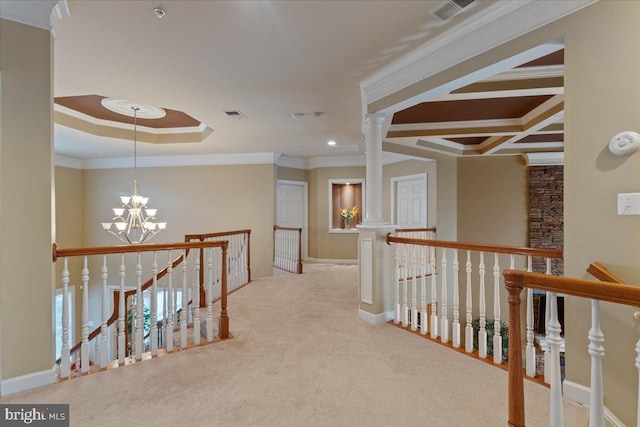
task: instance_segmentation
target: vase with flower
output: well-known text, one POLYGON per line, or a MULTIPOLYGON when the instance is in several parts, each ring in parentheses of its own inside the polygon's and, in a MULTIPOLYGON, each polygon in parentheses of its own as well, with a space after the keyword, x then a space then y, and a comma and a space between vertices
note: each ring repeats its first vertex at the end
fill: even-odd
POLYGON ((339 213, 343 221, 343 228, 346 229, 350 229, 351 227, 351 220, 356 217, 359 212, 359 210, 357 206, 355 206, 350 209, 348 208, 341 208, 339 209, 339 213))

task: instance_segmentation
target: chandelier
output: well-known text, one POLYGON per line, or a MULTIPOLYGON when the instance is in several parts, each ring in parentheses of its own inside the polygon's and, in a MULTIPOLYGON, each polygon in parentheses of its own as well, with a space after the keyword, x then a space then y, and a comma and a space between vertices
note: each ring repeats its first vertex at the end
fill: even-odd
POLYGON ((104 230, 114 235, 122 242, 126 244, 141 244, 146 242, 156 234, 166 228, 166 222, 154 222, 157 209, 148 208, 147 205, 149 198, 138 195, 137 172, 137 113, 140 108, 136 106, 132 106, 134 121, 134 170, 133 193, 131 196, 120 196, 121 206, 117 208, 113 208, 114 216, 111 222, 100 223, 104 230))

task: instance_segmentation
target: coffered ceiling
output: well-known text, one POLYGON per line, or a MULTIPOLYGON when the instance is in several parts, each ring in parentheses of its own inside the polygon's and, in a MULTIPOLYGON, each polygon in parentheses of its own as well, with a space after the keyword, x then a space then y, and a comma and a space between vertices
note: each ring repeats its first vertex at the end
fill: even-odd
MULTIPOLYGON (((85 162, 124 158, 132 154, 131 135, 94 132, 80 126, 67 101, 106 97, 159 107, 169 111, 181 112, 200 126, 200 136, 192 139, 153 141, 154 126, 147 124, 147 136, 143 128, 138 151, 140 158, 198 157, 274 153, 301 160, 364 156, 362 118, 368 102, 363 97, 363 82, 385 69, 406 61, 414 52, 455 39, 457 33, 483 23, 519 30, 507 18, 534 11, 545 23, 590 4, 590 0, 559 2, 543 6, 538 1, 404 1, 190 1, 104 1, 66 0, 70 16, 56 24, 54 45, 55 147, 56 155, 85 162), (467 5, 461 12, 446 20, 439 19, 433 11, 452 2, 467 5), (167 14, 159 19, 153 10, 161 6, 167 14), (327 145, 329 139, 338 142, 334 147, 327 145)), ((427 154, 436 151, 458 156, 503 154, 533 151, 562 151, 563 141, 563 56, 561 51, 490 77, 472 81, 446 94, 406 104, 394 113, 385 137, 385 144, 407 145, 427 154)), ((132 126, 125 120, 117 126, 121 131, 132 126)), ((386 86, 373 84, 375 91, 384 91, 386 86)), ((166 132, 179 132, 171 126, 166 132)))

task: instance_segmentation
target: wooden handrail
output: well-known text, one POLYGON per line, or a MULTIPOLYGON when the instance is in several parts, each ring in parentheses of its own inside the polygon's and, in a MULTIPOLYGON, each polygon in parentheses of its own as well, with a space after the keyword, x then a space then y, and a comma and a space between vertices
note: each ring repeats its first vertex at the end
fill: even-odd
POLYGON ((246 234, 250 235, 251 231, 250 229, 246 229, 242 230, 237 230, 226 232, 209 233, 203 234, 191 234, 185 235, 185 242, 193 240, 199 240, 218 237, 241 234, 246 234))
POLYGON ((580 297, 616 303, 631 306, 640 306, 640 287, 611 282, 603 282, 554 276, 537 273, 532 273, 514 270, 505 270, 503 273, 508 294, 509 310, 509 387, 509 426, 525 426, 521 339, 520 320, 520 294, 524 288, 530 288, 580 297))
POLYGON ((563 259, 563 249, 547 249, 499 245, 495 245, 472 243, 463 243, 450 241, 436 240, 428 240, 396 237, 392 236, 392 233, 388 233, 386 240, 388 244, 393 243, 399 243, 426 246, 457 249, 479 251, 495 253, 515 254, 522 255, 548 258, 563 259))
POLYGON ((625 284, 626 283, 613 274, 603 265, 598 262, 594 262, 588 267, 587 272, 589 273, 598 279, 605 282, 609 282, 621 284, 625 284))
POLYGON ((419 232, 430 231, 435 233, 436 231, 436 226, 432 226, 434 227, 424 228, 413 228, 397 229, 394 231, 399 232, 419 232))
POLYGON ((275 225, 274 226, 274 231, 277 230, 295 231, 301 232, 302 230, 302 228, 288 227, 283 227, 275 225))
POLYGON ((84 256, 87 255, 99 255, 129 253, 148 252, 169 250, 182 249, 194 249, 210 247, 227 247, 228 241, 199 241, 197 242, 185 242, 163 243, 150 244, 130 245, 121 245, 98 247, 59 249, 55 243, 53 245, 53 261, 56 262, 58 257, 84 256))

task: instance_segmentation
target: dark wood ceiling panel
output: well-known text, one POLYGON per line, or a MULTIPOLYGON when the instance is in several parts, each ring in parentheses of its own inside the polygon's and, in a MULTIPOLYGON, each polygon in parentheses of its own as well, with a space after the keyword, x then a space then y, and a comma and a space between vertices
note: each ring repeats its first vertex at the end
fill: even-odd
POLYGON ((560 65, 564 65, 564 49, 563 49, 550 54, 524 64, 516 68, 530 67, 537 66, 560 65))
POLYGON ((482 137, 478 137, 456 138, 446 138, 450 141, 465 145, 475 145, 480 144, 488 138, 483 136, 482 137))
POLYGON ((499 98, 477 99, 457 101, 425 102, 395 113, 392 124, 431 123, 458 121, 481 120, 520 118, 552 97, 553 96, 529 96, 513 98, 499 98))
POLYGON ((553 142, 564 142, 564 134, 560 133, 556 134, 536 134, 530 135, 522 139, 517 141, 516 143, 530 143, 553 142))
MULTIPOLYGON (((83 96, 57 97, 53 100, 57 104, 65 107, 85 114, 95 118, 105 120, 123 123, 133 124, 134 118, 116 113, 103 107, 100 101, 105 97, 98 95, 85 95, 83 96)), ((166 112, 166 116, 159 119, 138 119, 137 123, 141 126, 158 129, 167 128, 173 128, 196 127, 202 123, 183 112, 164 108, 166 112)))

